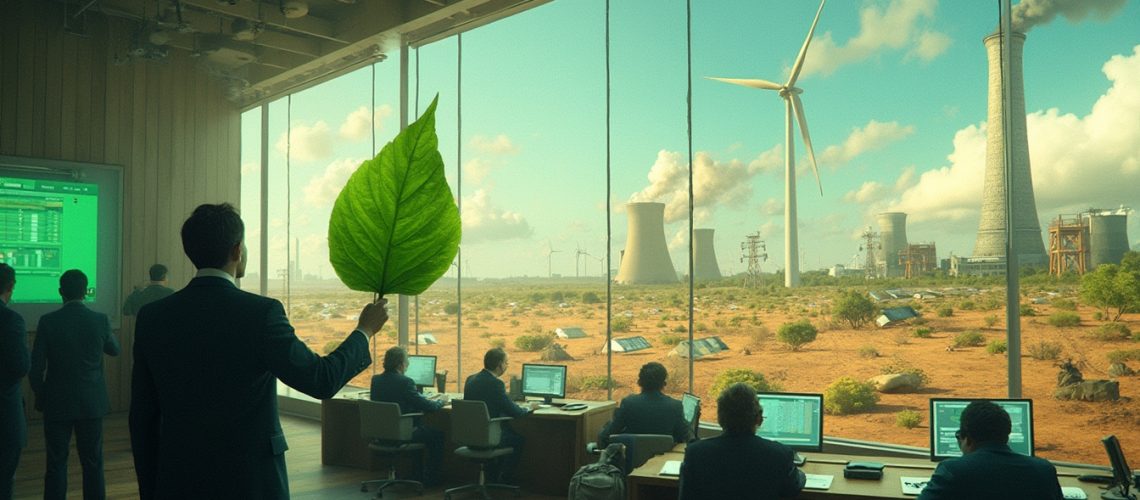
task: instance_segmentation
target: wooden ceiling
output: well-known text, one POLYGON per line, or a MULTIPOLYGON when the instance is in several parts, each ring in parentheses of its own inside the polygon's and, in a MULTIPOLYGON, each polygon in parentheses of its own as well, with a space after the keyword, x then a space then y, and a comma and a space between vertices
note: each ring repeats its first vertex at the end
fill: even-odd
POLYGON ((85 16, 103 14, 132 20, 134 32, 123 37, 126 57, 133 59, 161 59, 179 51, 200 59, 204 68, 232 82, 231 100, 244 107, 302 88, 385 58, 386 54, 398 51, 401 43, 417 46, 476 27, 545 3, 550 0, 58 0, 66 6, 65 18, 80 27, 85 16))

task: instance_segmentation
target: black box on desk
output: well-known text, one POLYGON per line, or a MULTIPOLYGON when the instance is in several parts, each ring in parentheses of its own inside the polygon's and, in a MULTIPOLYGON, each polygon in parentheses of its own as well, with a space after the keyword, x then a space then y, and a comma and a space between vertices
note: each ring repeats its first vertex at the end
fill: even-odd
POLYGON ((884 464, 879 462, 849 461, 844 470, 844 477, 848 479, 861 479, 878 480, 883 477, 883 472, 884 464))

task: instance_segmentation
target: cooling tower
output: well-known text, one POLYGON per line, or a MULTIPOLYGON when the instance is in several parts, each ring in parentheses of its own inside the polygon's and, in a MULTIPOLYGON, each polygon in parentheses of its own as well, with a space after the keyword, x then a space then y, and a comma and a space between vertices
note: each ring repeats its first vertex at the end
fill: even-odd
POLYGON ((675 283, 677 279, 668 251, 664 234, 663 217, 665 205, 661 203, 645 202, 636 202, 626 204, 628 218, 627 239, 625 249, 615 281, 620 284, 648 284, 675 283))
POLYGON ((694 279, 700 281, 707 281, 720 279, 722 276, 720 272, 715 253, 713 235, 714 237, 714 229, 694 229, 694 279))
POLYGON ((906 234, 906 213, 898 212, 886 212, 876 215, 880 228, 881 256, 879 261, 885 277, 893 277, 904 276, 903 267, 899 261, 899 252, 906 249, 908 245, 906 234))
POLYGON ((1127 213, 1124 209, 1119 211, 1110 211, 1094 212, 1089 214, 1090 259, 1091 267, 1095 268, 1102 264, 1119 264, 1129 248, 1126 225, 1127 221, 1127 213))
POLYGON ((1022 79, 1022 50, 1026 35, 1016 32, 1011 34, 1010 59, 1010 81, 1008 87, 1011 93, 1011 137, 1005 142, 1005 132, 1002 122, 1001 55, 1001 35, 993 34, 984 39, 988 60, 988 106, 987 139, 981 215, 974 253, 975 257, 1005 257, 1007 202, 1004 169, 1004 144, 1008 142, 1012 164, 1012 178, 1015 190, 1014 197, 1016 204, 1010 211, 1013 222, 1014 238, 1020 265, 1043 265, 1048 262, 1037 214, 1031 176, 1026 127, 1024 89, 1022 79))

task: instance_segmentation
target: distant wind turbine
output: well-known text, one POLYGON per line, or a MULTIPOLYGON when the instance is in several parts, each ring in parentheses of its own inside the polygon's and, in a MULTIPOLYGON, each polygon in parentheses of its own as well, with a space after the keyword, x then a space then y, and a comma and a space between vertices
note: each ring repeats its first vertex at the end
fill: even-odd
POLYGON ((796 206, 795 162, 794 158, 793 115, 798 122, 803 141, 811 161, 811 165, 822 196, 822 187, 803 109, 799 95, 804 91, 795 85, 803 65, 808 48, 826 0, 822 0, 818 10, 786 83, 782 85, 767 80, 753 79, 709 78, 718 81, 754 88, 777 91, 779 96, 785 100, 786 110, 786 137, 785 244, 785 286, 789 288, 798 286, 800 282, 798 238, 796 206))

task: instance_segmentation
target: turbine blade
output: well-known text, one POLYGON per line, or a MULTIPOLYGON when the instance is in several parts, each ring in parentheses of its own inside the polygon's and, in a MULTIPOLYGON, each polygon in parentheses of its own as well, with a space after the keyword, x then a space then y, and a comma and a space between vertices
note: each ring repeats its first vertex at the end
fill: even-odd
POLYGON ((709 79, 727 83, 760 89, 779 90, 783 87, 776 83, 760 79, 739 79, 710 77, 705 77, 709 79))
POLYGON ((807 150, 813 171, 817 180, 821 196, 823 196, 822 185, 807 125, 802 103, 798 95, 793 93, 791 102, 798 122, 804 144, 807 150))
POLYGON ((817 12, 815 18, 794 64, 787 84, 785 85, 789 88, 794 87, 803 65, 810 42, 819 19, 826 0, 822 0, 817 12))

